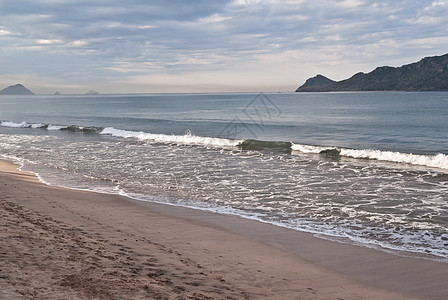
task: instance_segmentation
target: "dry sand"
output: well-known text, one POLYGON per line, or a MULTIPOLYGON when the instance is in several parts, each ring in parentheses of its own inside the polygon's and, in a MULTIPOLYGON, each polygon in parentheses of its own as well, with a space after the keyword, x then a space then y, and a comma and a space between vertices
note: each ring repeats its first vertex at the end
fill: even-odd
POLYGON ((406 258, 370 249, 318 239, 308 234, 243 219, 186 209, 140 202, 118 196, 71 190, 47 186, 39 182, 33 174, 17 171, 17 166, 0 161, 0 299, 409 299, 413 297, 424 299, 446 299, 448 295, 448 264, 413 258, 406 258))

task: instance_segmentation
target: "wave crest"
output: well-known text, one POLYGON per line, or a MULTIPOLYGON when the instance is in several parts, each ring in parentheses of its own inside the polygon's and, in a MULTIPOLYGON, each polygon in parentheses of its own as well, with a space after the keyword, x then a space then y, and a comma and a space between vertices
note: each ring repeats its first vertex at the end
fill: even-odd
POLYGON ((440 153, 435 155, 429 155, 406 153, 389 151, 385 151, 369 149, 362 149, 362 150, 342 148, 317 146, 297 144, 293 143, 291 147, 292 151, 298 151, 304 153, 324 154, 330 151, 339 153, 339 156, 361 159, 367 159, 391 162, 416 165, 444 169, 448 169, 448 155, 440 153))
POLYGON ((68 131, 75 132, 94 133, 102 131, 104 129, 101 127, 88 126, 68 125, 58 125, 50 124, 34 123, 22 122, 20 123, 8 121, 0 121, 0 126, 4 127, 17 128, 24 128, 41 129, 45 129, 51 131, 65 130, 68 131))
POLYGON ((145 132, 141 131, 131 131, 116 129, 112 127, 105 127, 99 134, 105 135, 109 135, 117 137, 130 138, 135 138, 141 140, 151 140, 156 142, 169 143, 179 144, 186 145, 198 145, 216 147, 234 147, 240 145, 244 140, 234 140, 230 139, 196 136, 190 133, 183 135, 177 135, 155 134, 145 132))
POLYGON ((361 159, 371 159, 383 161, 387 161, 399 163, 403 163, 417 165, 439 168, 448 169, 448 156, 440 153, 435 155, 423 155, 408 153, 394 152, 390 151, 370 150, 341 149, 340 152, 342 156, 343 156, 361 159))
POLYGON ((19 128, 39 128, 45 126, 42 124, 35 124, 24 122, 19 123, 7 121, 1 121, 0 124, 0 126, 4 127, 19 128))

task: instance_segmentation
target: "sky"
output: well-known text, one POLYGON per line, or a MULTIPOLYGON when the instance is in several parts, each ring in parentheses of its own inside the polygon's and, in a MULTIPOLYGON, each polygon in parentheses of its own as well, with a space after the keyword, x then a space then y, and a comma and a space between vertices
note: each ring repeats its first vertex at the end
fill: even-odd
POLYGON ((91 89, 103 93, 197 92, 266 92, 293 91, 308 78, 320 73, 334 80, 345 79, 358 72, 369 72, 378 66, 399 66, 417 61, 424 57, 447 54, 448 48, 448 1, 362 0, 193 0, 13 0, 0 0, 0 89, 20 82, 36 93, 51 94, 57 90, 64 94, 84 93, 91 89))

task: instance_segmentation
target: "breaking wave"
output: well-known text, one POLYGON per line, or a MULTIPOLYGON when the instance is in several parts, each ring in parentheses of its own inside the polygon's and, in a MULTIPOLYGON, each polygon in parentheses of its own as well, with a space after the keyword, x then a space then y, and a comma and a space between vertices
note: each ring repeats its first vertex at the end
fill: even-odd
POLYGON ((291 150, 305 153, 309 153, 326 155, 330 155, 334 157, 347 157, 359 159, 366 159, 399 163, 416 165, 444 169, 448 169, 448 155, 440 153, 434 155, 430 155, 407 153, 369 149, 361 149, 363 150, 332 147, 317 146, 297 144, 292 143, 291 150))
POLYGON ((100 132, 104 128, 98 127, 89 126, 67 125, 59 125, 47 124, 37 123, 19 122, 21 123, 6 121, 1 121, 0 124, 1 127, 20 128, 45 129, 51 131, 61 130, 65 130, 73 132, 87 132, 96 133, 100 132))
POLYGON ((141 131, 131 131, 116 129, 112 127, 107 127, 102 130, 99 134, 105 135, 109 135, 117 137, 130 138, 135 138, 141 140, 149 140, 164 143, 170 143, 188 145, 197 145, 219 147, 234 147, 240 145, 244 140, 235 140, 222 138, 212 137, 207 137, 197 136, 190 133, 183 135, 177 135, 155 134, 145 132, 141 131))
POLYGON ((304 154, 318 154, 329 158, 338 160, 342 157, 346 157, 358 159, 372 160, 415 165, 448 170, 448 155, 441 153, 432 155, 387 151, 371 149, 351 149, 347 148, 300 144, 292 142, 235 139, 231 139, 219 137, 213 137, 197 136, 188 131, 185 135, 163 134, 158 134, 140 131, 134 131, 118 129, 111 127, 104 128, 100 127, 71 125, 61 125, 21 122, 1 121, 0 126, 14 128, 27 128, 40 129, 52 131, 57 130, 73 132, 93 133, 123 138, 131 138, 169 144, 190 145, 218 148, 235 148, 245 151, 252 151, 291 154, 303 153, 304 154))
POLYGON ((45 126, 42 124, 32 124, 25 122, 18 123, 14 122, 6 121, 1 121, 0 124, 0 126, 4 127, 19 128, 39 128, 45 126))

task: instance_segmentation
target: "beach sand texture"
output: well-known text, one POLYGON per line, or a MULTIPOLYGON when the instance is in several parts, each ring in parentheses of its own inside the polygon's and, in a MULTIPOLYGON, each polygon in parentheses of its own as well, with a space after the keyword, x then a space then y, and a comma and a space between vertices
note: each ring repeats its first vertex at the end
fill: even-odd
POLYGON ((367 248, 316 239, 310 235, 248 220, 179 208, 143 203, 119 196, 72 190, 44 185, 32 174, 18 171, 17 166, 7 162, 0 162, 0 299, 409 299, 413 297, 423 299, 447 299, 448 264, 413 258, 406 258, 367 248))

